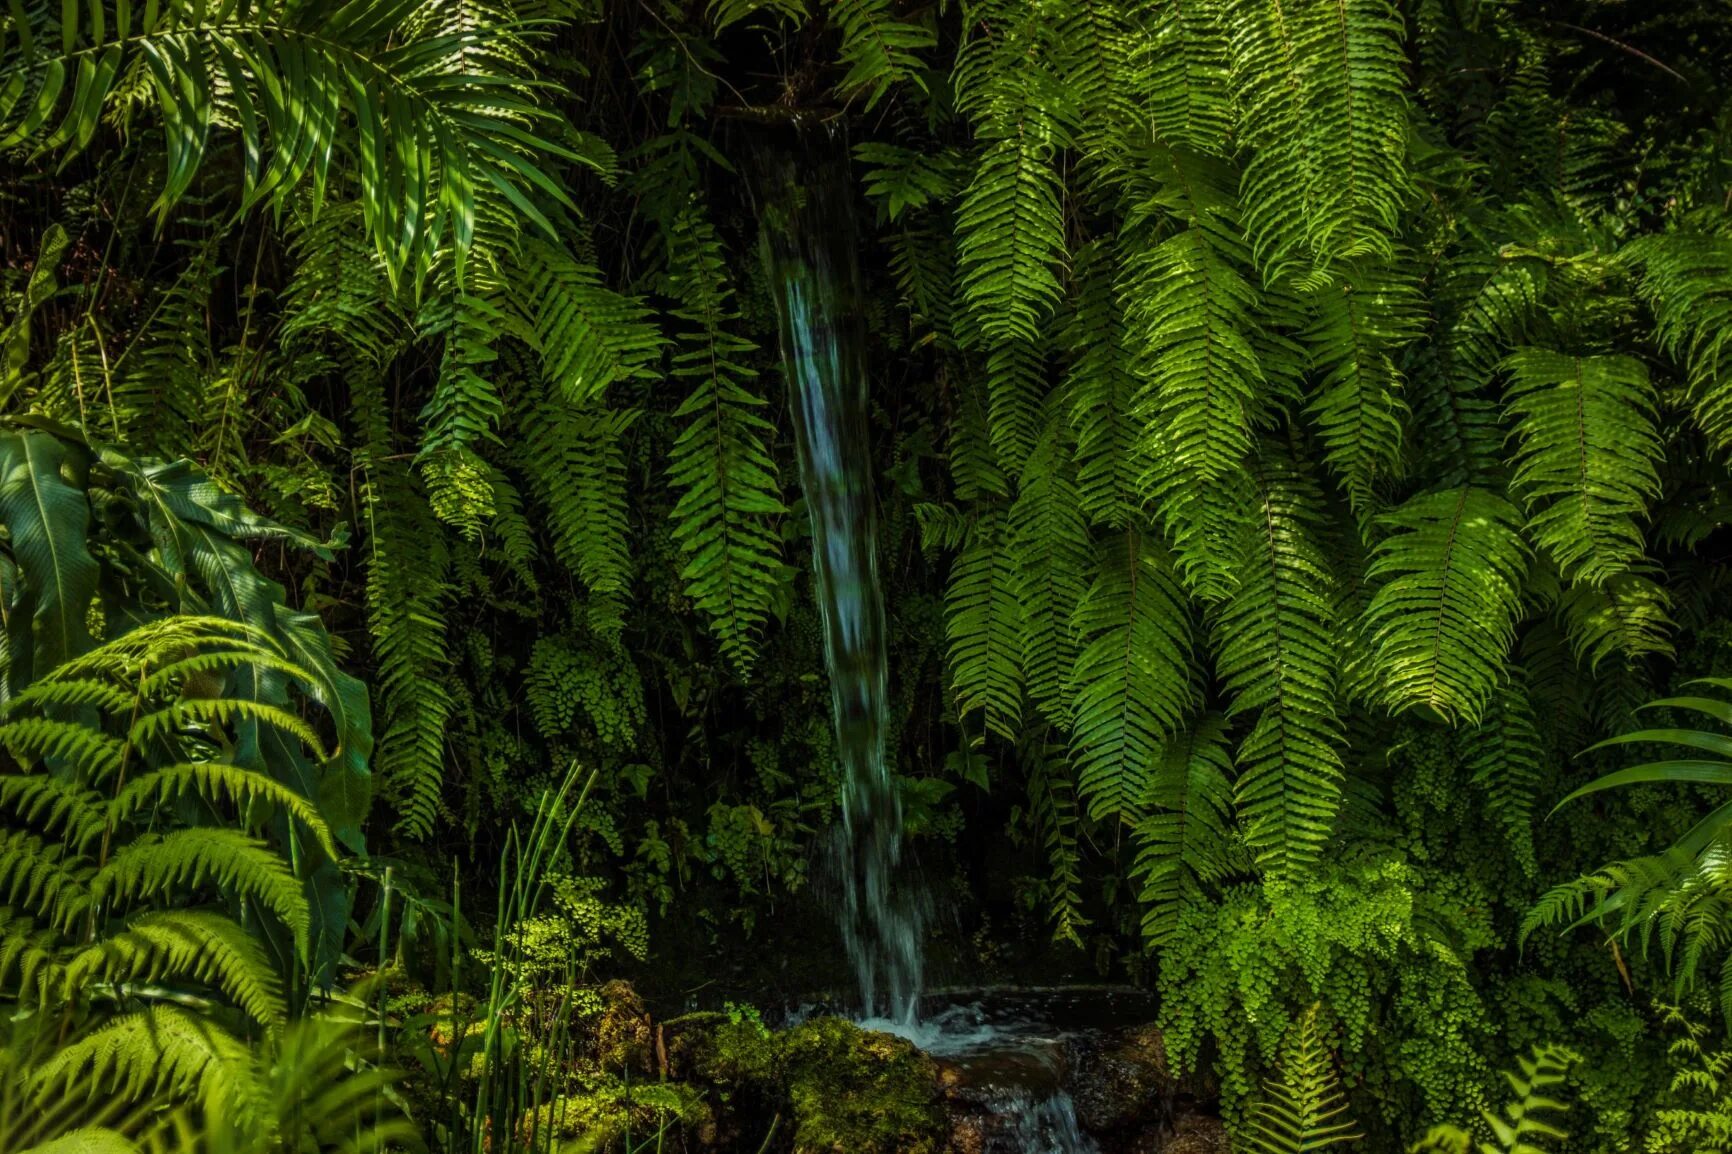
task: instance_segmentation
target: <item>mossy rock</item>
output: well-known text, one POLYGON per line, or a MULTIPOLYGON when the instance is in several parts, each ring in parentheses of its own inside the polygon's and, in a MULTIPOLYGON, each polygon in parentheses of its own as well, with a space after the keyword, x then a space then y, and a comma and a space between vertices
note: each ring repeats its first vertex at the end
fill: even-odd
POLYGON ((537 1149, 549 1137, 557 1140, 556 1147, 571 1154, 606 1150, 628 1140, 634 1147, 656 1139, 659 1135, 676 1132, 696 1133, 700 1143, 707 1145, 714 1133, 714 1118, 700 1088, 673 1082, 634 1083, 603 1076, 581 1092, 564 1095, 521 1120, 518 1139, 527 1145, 534 1133, 537 1149))
POLYGON ((798 1154, 932 1154, 942 1148, 944 1120, 938 1099, 937 1069, 931 1059, 903 1038, 867 1031, 843 1019, 824 1017, 810 1020, 779 1037, 792 1114, 794 1145, 798 1154))

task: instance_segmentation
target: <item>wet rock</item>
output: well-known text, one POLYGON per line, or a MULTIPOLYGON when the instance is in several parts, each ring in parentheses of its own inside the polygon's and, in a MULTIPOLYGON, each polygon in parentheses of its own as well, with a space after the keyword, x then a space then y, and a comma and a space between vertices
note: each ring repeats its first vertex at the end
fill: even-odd
POLYGON ((1160 1031, 1152 1026, 1140 1026, 1108 1035, 1077 1039, 1071 1046, 1067 1086, 1075 1104, 1078 1119, 1085 1130, 1095 1134, 1134 1131, 1165 1121, 1171 1114, 1173 1101, 1180 1087, 1171 1072, 1160 1031))

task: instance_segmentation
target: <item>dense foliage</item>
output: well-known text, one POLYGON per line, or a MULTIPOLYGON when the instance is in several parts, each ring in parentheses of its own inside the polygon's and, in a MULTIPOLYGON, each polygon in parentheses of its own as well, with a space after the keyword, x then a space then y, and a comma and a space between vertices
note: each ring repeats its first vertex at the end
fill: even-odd
MULTIPOLYGON (((1685 1149, 1729 1114, 1716 986, 1732 990, 1724 880, 1732 707, 1683 681, 1727 673, 1732 232, 1726 15, 1689 0, 95 0, 0 9, 0 703, 0 990, 90 1031, 37 1066, 126 1080, 134 1099, 246 1093, 280 1104, 266 1075, 144 1085, 114 1037, 155 1015, 270 1072, 269 1046, 341 1046, 301 1017, 361 968, 431 987, 377 1005, 455 1031, 465 973, 493 975, 483 1007, 628 972, 683 994, 700 959, 792 934, 829 938, 810 883, 838 792, 804 511, 742 154, 791 116, 853 156, 863 250, 897 776, 928 882, 958 911, 947 951, 974 972, 1096 974, 1153 985, 1172 1058, 1213 1071, 1238 1134, 1316 1133, 1396 1149, 1502 1102, 1501 1067, 1570 1081, 1574 1150, 1685 1149), (1647 735, 1713 754, 1612 778, 1547 821, 1554 804, 1636 759, 1612 738, 1659 698, 1647 735), (548 885, 503 901, 524 829, 563 831, 548 885), (196 1010, 155 990, 198 986, 196 1010)), ((484 1142, 494 1088, 447 1097, 446 1147, 484 1142)), ((728 993, 806 994, 830 976, 731 969, 728 993)), ((457 1085, 463 1034, 404 1059, 457 1085)), ((664 1113, 695 1128, 701 1109, 675 1094, 664 1113)))

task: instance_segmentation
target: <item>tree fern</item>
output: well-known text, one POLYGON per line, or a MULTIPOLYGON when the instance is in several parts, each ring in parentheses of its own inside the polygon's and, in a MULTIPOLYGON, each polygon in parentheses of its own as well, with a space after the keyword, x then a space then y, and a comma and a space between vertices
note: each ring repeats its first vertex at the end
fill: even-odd
POLYGON ((1512 643, 1520 593, 1528 561, 1515 510, 1504 498, 1483 490, 1465 487, 1421 494, 1379 519, 1391 534, 1377 545, 1368 575, 1381 582, 1366 609, 1364 621, 1375 647, 1374 661, 1387 703, 1398 709, 1421 704, 1445 716, 1477 721, 1503 677, 1503 663, 1512 643))
POLYGON ((688 595, 712 624, 723 653, 743 672, 749 671, 757 654, 757 636, 767 617, 783 568, 775 522, 786 510, 780 498, 775 465, 764 443, 771 426, 758 411, 765 403, 748 388, 755 373, 744 360, 756 347, 732 330, 736 320, 719 242, 707 221, 694 208, 670 226, 674 245, 667 292, 681 303, 672 315, 683 324, 671 375, 692 388, 675 414, 684 424, 669 456, 668 475, 680 497, 673 511, 674 535, 688 560, 682 572, 688 595))
POLYGON ((1640 564, 1645 556, 1639 522, 1660 491, 1657 464, 1663 450, 1655 425, 1654 400, 1645 368, 1632 358, 1570 356, 1535 348, 1522 348, 1505 361, 1511 379, 1505 396, 1520 443, 1513 480, 1533 515, 1529 530, 1536 541, 1554 556, 1567 577, 1597 585, 1640 564))
POLYGON ((1171 567, 1155 545, 1131 528, 1101 549, 1098 574, 1075 609, 1073 622, 1081 648, 1070 680, 1074 721, 1072 748, 1078 772, 1078 792, 1091 818, 1134 822, 1140 814, 1164 742, 1176 733, 1195 699, 1190 616, 1171 567))
POLYGON ((1260 867, 1272 875, 1294 874, 1318 859, 1330 834, 1340 798, 1342 732, 1336 709, 1336 628, 1331 591, 1335 579, 1314 535, 1315 488, 1291 467, 1274 460, 1260 467, 1246 512, 1240 585, 1219 607, 1212 624, 1217 672, 1231 697, 1227 717, 1253 716, 1252 728, 1237 750, 1236 802, 1247 840, 1260 867))

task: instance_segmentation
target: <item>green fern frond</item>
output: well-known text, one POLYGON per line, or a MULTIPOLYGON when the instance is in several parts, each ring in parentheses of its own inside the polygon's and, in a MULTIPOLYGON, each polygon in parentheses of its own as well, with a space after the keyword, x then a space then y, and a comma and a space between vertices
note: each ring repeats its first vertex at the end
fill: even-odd
POLYGON ((1319 1020, 1319 1006, 1313 1005, 1290 1029, 1282 1057, 1279 1078, 1266 1084, 1266 1097, 1255 1105, 1248 1136, 1249 1147, 1258 1154, 1307 1154, 1361 1138, 1346 1117, 1347 1105, 1319 1020))
POLYGON ((518 419, 523 462, 547 525, 555 557, 583 582, 590 595, 589 614, 592 626, 605 635, 616 636, 623 625, 623 613, 633 574, 624 435, 640 415, 638 410, 609 410, 592 405, 576 410, 545 400, 525 410, 518 419))
POLYGON ((1623 250, 1622 257, 1640 270, 1639 291, 1652 310, 1656 321, 1656 338, 1663 349, 1686 366, 1696 421, 1717 449, 1732 449, 1732 375, 1722 371, 1721 357, 1732 337, 1732 237, 1691 229, 1636 239, 1623 250))
POLYGON ((259 940, 227 916, 195 910, 160 910, 133 916, 122 931, 86 947, 67 962, 61 978, 70 994, 100 982, 111 984, 188 980, 221 990, 231 1001, 269 1031, 279 1027, 288 1016, 278 980, 259 940))
POLYGON ((34 765, 70 765, 92 780, 103 780, 117 773, 123 763, 126 746, 125 742, 79 722, 61 721, 41 716, 27 716, 8 721, 0 727, 0 743, 22 762, 34 765))
POLYGON ((1485 1110, 1483 1116, 1495 1136, 1495 1143, 1480 1143, 1481 1154, 1547 1154, 1547 1147, 1535 1144, 1538 1139, 1567 1140, 1568 1134, 1550 1122, 1545 1116, 1568 1109, 1568 1102, 1549 1096, 1565 1083, 1568 1071, 1580 1058, 1573 1050, 1557 1045, 1535 1046, 1531 1056, 1517 1059, 1519 1072, 1504 1071, 1515 1098, 1505 1106, 1501 1116, 1485 1110))
POLYGON ((179 890, 210 886, 237 897, 243 897, 271 911, 292 935, 301 958, 306 956, 310 914, 301 884, 280 856, 263 842, 231 828, 200 827, 139 836, 122 845, 89 879, 91 898, 98 903, 148 899, 179 890))
POLYGON ((17 819, 46 834, 59 833, 65 844, 75 853, 84 853, 108 826, 107 799, 100 793, 83 785, 44 773, 0 775, 0 806, 10 810, 17 819))
POLYGON ((871 109, 896 87, 908 83, 925 92, 924 67, 918 53, 937 44, 935 36, 925 24, 894 18, 891 0, 824 0, 825 7, 842 36, 839 56, 848 69, 837 85, 844 96, 864 95, 866 110, 871 109))
POLYGON ((688 558, 681 574, 694 605, 710 620, 723 653, 744 673, 749 671, 757 654, 757 640, 784 570, 776 521, 787 511, 780 497, 776 466, 764 442, 772 427, 757 411, 766 403, 747 387, 756 373, 743 361, 756 347, 732 331, 736 320, 719 239, 701 214, 691 209, 670 226, 672 261, 667 292, 682 305, 672 314, 684 324, 670 375, 690 383, 691 391, 674 415, 683 425, 670 455, 668 476, 679 496, 673 512, 674 537, 688 558))
POLYGON ((1364 624, 1375 647, 1374 662, 1386 701, 1396 710, 1423 704, 1446 717, 1477 722, 1504 674, 1504 660, 1511 646, 1528 559, 1515 508, 1504 498, 1481 489, 1466 487, 1418 495, 1378 520, 1391 534, 1376 546, 1368 576, 1381 582, 1365 611, 1364 624))
POLYGON ((1479 723, 1463 735, 1462 753, 1475 785, 1485 792, 1491 814, 1503 828, 1513 854, 1529 878, 1537 877, 1538 869, 1533 842, 1533 810, 1547 758, 1535 716, 1522 679, 1518 676, 1498 688, 1479 723))
POLYGON ((33 1071, 25 1092, 41 1103, 73 1095, 90 1101, 107 1094, 138 1102, 156 1096, 197 1102, 203 1111, 264 1135, 270 1113, 269 1102, 255 1077, 248 1045, 216 1024, 173 1007, 160 1005, 122 1016, 60 1048, 33 1071))
POLYGON ((1076 606, 1073 624, 1081 648, 1070 680, 1074 723, 1072 750, 1078 773, 1078 791, 1092 820, 1137 821, 1164 743, 1174 734, 1196 701, 1190 614, 1172 567, 1159 549, 1132 528, 1101 550, 1098 575, 1076 606))
POLYGON ((1399 474, 1402 463, 1402 428, 1407 409, 1400 396, 1404 377, 1397 364, 1402 351, 1419 333, 1423 305, 1416 287, 1401 275, 1386 268, 1367 267, 1322 286, 1312 295, 1316 317, 1304 336, 1312 359, 1324 374, 1307 410, 1325 447, 1325 458, 1345 489, 1354 511, 1363 515, 1373 507, 1376 484, 1399 474))
POLYGON ((1157 948, 1172 940, 1185 905, 1202 894, 1203 887, 1228 877, 1241 865, 1232 827, 1233 791, 1231 780, 1232 762, 1225 719, 1212 713, 1163 745, 1150 774, 1142 815, 1134 824, 1138 847, 1132 873, 1139 883, 1139 899, 1144 906, 1141 931, 1145 944, 1157 948))
POLYGON ((1022 671, 1023 611, 1020 596, 1022 582, 1004 513, 988 512, 975 521, 960 554, 953 560, 945 600, 945 626, 949 652, 951 690, 963 717, 981 709, 988 730, 1014 741, 1022 714, 1022 671))
POLYGON ((1063 746, 1034 739, 1024 745, 1023 758, 1027 769, 1029 818, 1046 853, 1048 874, 1043 887, 1043 903, 1053 928, 1053 940, 1082 946, 1081 932, 1090 922, 1083 912, 1080 893, 1082 856, 1075 787, 1063 746))
POLYGON ((1234 128, 1228 32, 1222 4, 1165 4, 1147 17, 1151 21, 1134 62, 1146 95, 1148 117, 1160 142, 1208 154, 1226 153, 1234 128))
MULTIPOLYGON (((204 761, 153 768, 131 776, 105 806, 111 821, 126 821, 145 808, 170 804, 190 793, 209 803, 226 800, 256 827, 261 816, 247 812, 256 805, 288 814, 308 830, 318 844, 332 859, 338 856, 331 834, 315 803, 265 773, 224 762, 204 761)), ((6 796, 9 779, 0 779, 0 797, 6 796)))
POLYGON ((1504 363, 1510 377, 1505 400, 1520 442, 1513 481, 1533 515, 1529 527, 1537 542, 1551 553, 1568 578, 1597 585, 1642 563, 1645 551, 1638 521, 1646 518, 1649 503, 1660 495, 1658 465, 1663 449, 1655 424, 1655 402, 1645 366, 1632 358, 1619 356, 1574 357, 1531 347, 1516 350, 1504 363))
POLYGON ((565 249, 534 239, 526 242, 519 274, 523 279, 523 290, 511 296, 528 308, 546 379, 569 404, 580 406, 599 395, 612 384, 629 379, 654 379, 665 342, 647 306, 638 300, 607 289, 598 270, 572 257, 565 249))
POLYGON ((1259 466, 1243 517, 1245 525, 1238 586, 1216 610, 1213 625, 1217 672, 1232 698, 1227 717, 1256 716, 1235 757, 1240 770, 1236 791, 1239 814, 1257 864, 1272 876, 1292 875, 1318 859, 1331 832, 1341 796, 1343 735, 1336 707, 1338 648, 1333 575, 1315 535, 1314 511, 1320 503, 1314 484, 1291 466, 1274 459, 1259 466))
POLYGON ((7 905, 20 907, 43 923, 64 929, 87 914, 93 901, 90 888, 94 864, 78 852, 69 850, 57 841, 50 843, 27 829, 0 830, 0 894, 7 905))
POLYGON ((1097 242, 1078 251, 1075 269, 1077 287, 1073 310, 1063 336, 1073 358, 1063 386, 1070 404, 1080 507, 1092 523, 1118 529, 1129 523, 1140 505, 1143 479, 1148 467, 1140 455, 1144 443, 1132 410, 1137 388, 1130 371, 1128 336, 1115 289, 1115 270, 1110 248, 1097 242))
POLYGON ((1670 638, 1677 625, 1671 616, 1672 600, 1666 589, 1642 574, 1625 572, 1610 578, 1599 588, 1580 583, 1567 590, 1557 607, 1575 656, 1592 673, 1611 657, 1622 663, 1634 663, 1649 655, 1670 655, 1675 651, 1670 638))
POLYGON ((1092 557, 1088 529, 1083 517, 1063 422, 1055 416, 1024 467, 1017 499, 1010 512, 1011 537, 1005 546, 1015 552, 1020 575, 1018 598, 1023 608, 1021 658, 1029 696, 1047 717, 1063 728, 1069 728, 1070 711, 1067 690, 1078 645, 1072 616, 1083 598, 1092 557))

